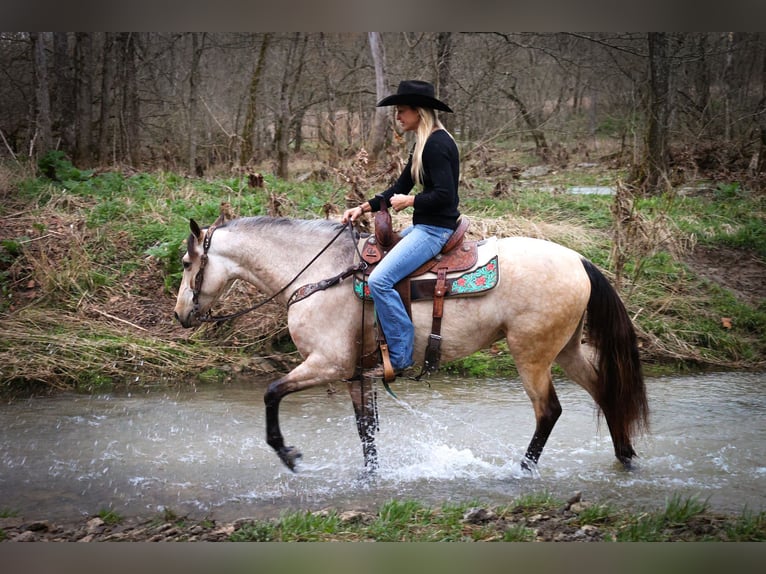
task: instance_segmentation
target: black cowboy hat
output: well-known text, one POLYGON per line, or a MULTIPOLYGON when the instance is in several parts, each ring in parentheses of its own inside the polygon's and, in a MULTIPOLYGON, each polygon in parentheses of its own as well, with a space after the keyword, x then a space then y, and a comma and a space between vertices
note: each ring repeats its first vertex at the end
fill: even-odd
POLYGON ((400 105, 408 105, 414 107, 421 107, 430 108, 452 113, 454 111, 446 104, 435 98, 435 93, 434 86, 428 82, 417 80, 406 80, 400 82, 396 94, 388 96, 377 103, 377 107, 400 105))

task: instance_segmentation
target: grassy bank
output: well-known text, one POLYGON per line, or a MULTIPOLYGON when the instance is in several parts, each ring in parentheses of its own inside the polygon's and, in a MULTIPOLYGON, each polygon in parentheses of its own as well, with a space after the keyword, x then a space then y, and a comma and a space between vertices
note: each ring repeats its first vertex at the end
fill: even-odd
MULTIPOLYGON (((0 343, 1 385, 4 392, 28 389, 94 389, 112 385, 173 384, 193 376, 223 378, 231 371, 281 371, 297 359, 284 326, 284 310, 273 305, 230 324, 205 327, 191 333, 174 324, 171 316, 189 218, 209 225, 223 208, 234 215, 272 214, 301 218, 336 217, 355 193, 365 196, 381 188, 385 177, 352 160, 332 171, 308 165, 300 182, 285 182, 266 175, 264 187, 251 187, 248 173, 231 173, 205 179, 188 178, 173 173, 118 170, 78 171, 65 157, 53 154, 36 169, 16 165, 0 167, 0 221, 0 327, 4 332, 0 343)), ((472 218, 472 236, 524 234, 553 240, 578 250, 603 268, 617 285, 639 332, 643 359, 648 369, 724 368, 753 369, 764 368, 766 317, 762 280, 743 285, 734 281, 738 262, 762 272, 766 258, 764 195, 729 181, 694 181, 658 197, 635 198, 619 182, 623 173, 608 166, 577 167, 528 178, 513 178, 508 169, 478 175, 468 164, 461 192, 461 210, 472 218), (567 194, 572 185, 610 185, 620 190, 616 196, 567 194)), ((513 373, 513 363, 501 344, 445 368, 473 375, 513 373)), ((236 284, 219 310, 238 309, 260 297, 251 287, 236 284)), ((407 212, 395 218, 401 224, 410 218, 407 212)))
POLYGON ((285 512, 275 519, 243 519, 230 523, 219 523, 211 519, 193 520, 176 515, 169 509, 151 518, 125 518, 110 510, 104 510, 73 525, 57 526, 14 519, 13 513, 0 513, 0 540, 99 541, 219 541, 246 542, 522 542, 545 541, 570 542, 645 542, 706 541, 749 542, 766 540, 766 514, 743 511, 739 516, 726 516, 710 512, 704 502, 694 498, 670 497, 662 509, 651 511, 629 511, 581 500, 576 496, 564 502, 543 493, 525 496, 506 505, 489 507, 478 503, 446 504, 440 507, 431 507, 412 500, 390 500, 372 512, 330 509, 313 512, 285 512))

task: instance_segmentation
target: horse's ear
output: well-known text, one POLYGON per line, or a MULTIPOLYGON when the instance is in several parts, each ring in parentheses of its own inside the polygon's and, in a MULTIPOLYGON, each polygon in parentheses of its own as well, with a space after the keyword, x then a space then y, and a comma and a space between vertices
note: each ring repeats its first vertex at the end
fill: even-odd
POLYGON ((190 220, 190 229, 193 235, 199 240, 201 239, 201 229, 195 220, 191 219, 190 220))
POLYGON ((218 217, 213 224, 213 225, 218 226, 222 225, 226 220, 225 212, 221 211, 218 217))

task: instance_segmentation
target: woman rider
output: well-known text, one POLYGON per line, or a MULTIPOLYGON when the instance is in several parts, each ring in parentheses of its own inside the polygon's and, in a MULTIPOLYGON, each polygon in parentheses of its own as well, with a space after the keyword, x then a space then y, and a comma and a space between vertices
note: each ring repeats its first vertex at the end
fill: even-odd
MULTIPOLYGON (((388 345, 391 364, 396 375, 413 365, 414 327, 403 303, 394 285, 438 254, 455 229, 460 215, 458 208, 459 153, 455 141, 438 119, 436 111, 453 112, 446 104, 435 98, 433 85, 425 81, 407 80, 401 82, 396 93, 381 100, 376 106, 396 106, 396 118, 403 130, 415 132, 415 144, 406 167, 392 186, 358 206, 344 211, 342 222, 354 221, 365 212, 375 212, 388 205, 398 212, 408 207, 414 207, 412 225, 401 231, 401 239, 371 273, 368 284, 380 325, 388 345), (415 195, 409 195, 415 185, 422 186, 421 191, 415 195)), ((384 377, 383 365, 364 372, 370 377, 384 377)))

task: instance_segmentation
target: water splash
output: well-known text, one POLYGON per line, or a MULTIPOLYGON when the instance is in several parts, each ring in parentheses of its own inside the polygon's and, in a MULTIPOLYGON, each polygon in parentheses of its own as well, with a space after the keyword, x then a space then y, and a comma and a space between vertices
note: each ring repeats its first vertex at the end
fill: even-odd
POLYGON ((534 425, 531 407, 520 386, 503 381, 444 378, 425 385, 404 383, 398 394, 403 400, 379 399, 381 429, 377 437, 381 465, 377 477, 362 479, 362 454, 348 397, 330 396, 320 390, 283 401, 282 422, 287 442, 304 452, 297 475, 287 470, 264 441, 262 391, 249 385, 202 388, 189 392, 57 397, 1 405, 0 470, 0 501, 13 500, 12 507, 23 514, 42 512, 51 518, 79 513, 94 514, 107 505, 126 516, 166 506, 178 514, 215 512, 216 516, 278 515, 282 510, 352 505, 369 508, 390 498, 413 498, 427 502, 474 500, 502 503, 526 493, 545 491, 566 498, 579 489, 588 498, 619 503, 662 505, 670 489, 682 495, 710 496, 711 508, 740 510, 744 504, 756 511, 764 507, 766 432, 762 423, 766 399, 761 391, 766 376, 734 373, 648 380, 654 434, 635 445, 640 457, 635 471, 627 472, 615 461, 608 432, 596 426, 591 398, 577 386, 557 381, 557 391, 564 410, 537 467, 526 473, 519 464, 534 425))

